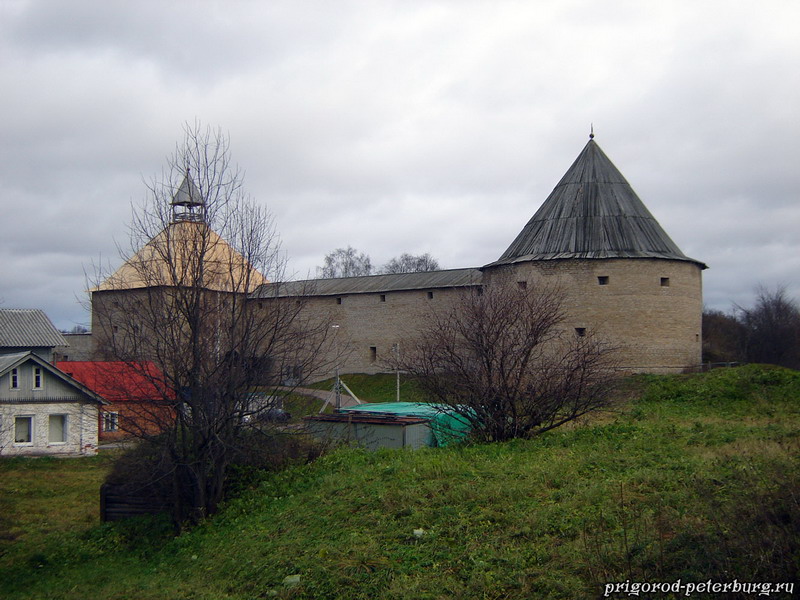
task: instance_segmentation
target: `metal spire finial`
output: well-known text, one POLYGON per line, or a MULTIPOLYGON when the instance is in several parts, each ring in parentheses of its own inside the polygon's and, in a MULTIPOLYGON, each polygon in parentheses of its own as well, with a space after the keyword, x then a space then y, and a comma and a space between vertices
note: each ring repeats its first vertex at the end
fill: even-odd
POLYGON ((594 123, 590 124, 590 133, 589 137, 591 141, 594 138, 593 125, 593 124, 594 123))

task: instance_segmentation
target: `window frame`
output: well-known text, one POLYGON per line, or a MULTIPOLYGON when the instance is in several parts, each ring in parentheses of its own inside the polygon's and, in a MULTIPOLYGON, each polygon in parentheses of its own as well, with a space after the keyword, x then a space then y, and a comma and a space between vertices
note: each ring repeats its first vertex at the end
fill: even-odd
POLYGON ((43 369, 39 366, 34 366, 32 372, 32 390, 42 390, 44 387, 43 369))
POLYGON ((64 413, 59 413, 57 414, 52 414, 48 415, 48 445, 63 445, 67 443, 68 439, 68 415, 64 413), (60 417, 62 421, 61 428, 61 439, 56 441, 56 440, 51 439, 52 433, 52 423, 54 417, 60 417))
POLYGON ((10 371, 9 380, 9 389, 19 389, 19 369, 16 367, 10 371))
POLYGON ((102 411, 102 429, 104 433, 111 433, 119 431, 119 411, 102 411), (111 426, 109 429, 109 423, 111 426))
POLYGON ((35 415, 23 415, 14 415, 14 428, 13 430, 14 446, 32 446, 34 443, 34 439, 35 415), (27 419, 29 423, 28 432, 28 441, 17 441, 17 422, 22 419, 27 419))

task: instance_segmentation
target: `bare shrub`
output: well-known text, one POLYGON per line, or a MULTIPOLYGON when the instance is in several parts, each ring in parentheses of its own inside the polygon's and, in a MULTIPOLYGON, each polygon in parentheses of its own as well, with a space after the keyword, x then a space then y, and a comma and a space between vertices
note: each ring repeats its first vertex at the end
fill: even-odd
POLYGON ((591 332, 580 334, 564 331, 564 296, 558 289, 542 287, 522 288, 496 278, 491 284, 475 289, 445 312, 431 313, 418 338, 405 344, 403 357, 396 357, 397 366, 414 376, 423 392, 449 412, 469 423, 474 436, 485 441, 500 441, 542 433, 608 405, 616 379, 615 348, 591 332))

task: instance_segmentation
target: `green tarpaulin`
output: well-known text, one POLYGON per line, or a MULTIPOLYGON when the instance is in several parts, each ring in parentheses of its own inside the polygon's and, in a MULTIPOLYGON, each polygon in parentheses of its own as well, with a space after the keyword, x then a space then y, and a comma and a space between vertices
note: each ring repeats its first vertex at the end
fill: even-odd
POLYGON ((429 419, 433 438, 432 446, 445 446, 466 437, 469 432, 470 426, 464 417, 454 413, 452 409, 447 406, 429 403, 413 402, 391 402, 389 403, 369 403, 341 409, 336 412, 348 414, 354 413, 359 414, 369 413, 377 416, 381 415, 399 417, 416 417, 429 419))

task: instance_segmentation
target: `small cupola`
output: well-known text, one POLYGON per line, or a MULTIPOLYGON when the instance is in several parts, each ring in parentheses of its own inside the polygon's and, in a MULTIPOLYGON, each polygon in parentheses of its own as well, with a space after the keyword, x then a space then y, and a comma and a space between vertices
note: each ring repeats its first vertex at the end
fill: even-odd
POLYGON ((206 219, 206 208, 205 201, 200 191, 192 180, 189 169, 187 169, 186 176, 175 194, 171 203, 172 211, 172 218, 173 222, 204 222, 206 219))

